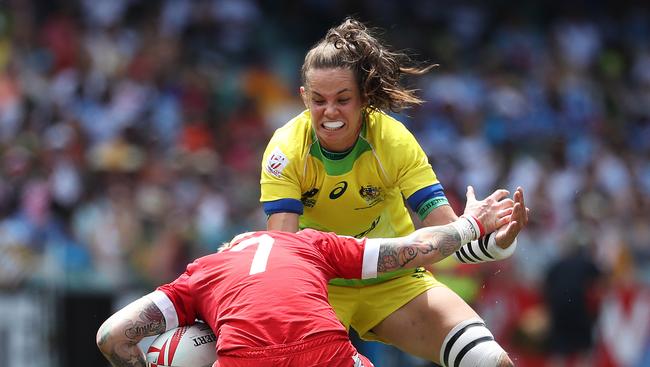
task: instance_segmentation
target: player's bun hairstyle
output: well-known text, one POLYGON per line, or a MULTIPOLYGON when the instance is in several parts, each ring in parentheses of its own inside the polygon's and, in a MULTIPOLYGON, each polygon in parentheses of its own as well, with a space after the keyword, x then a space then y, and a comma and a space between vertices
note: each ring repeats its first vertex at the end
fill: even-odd
POLYGON ((410 57, 404 53, 392 51, 385 47, 375 35, 362 23, 348 16, 339 26, 329 29, 325 37, 312 47, 305 57, 301 72, 303 85, 308 87, 306 73, 313 69, 336 68, 348 68, 354 72, 362 97, 366 100, 367 108, 377 110, 388 110, 396 112, 424 102, 415 95, 416 90, 406 88, 400 84, 400 80, 403 75, 421 75, 438 65, 431 65, 424 67, 413 66, 410 57))

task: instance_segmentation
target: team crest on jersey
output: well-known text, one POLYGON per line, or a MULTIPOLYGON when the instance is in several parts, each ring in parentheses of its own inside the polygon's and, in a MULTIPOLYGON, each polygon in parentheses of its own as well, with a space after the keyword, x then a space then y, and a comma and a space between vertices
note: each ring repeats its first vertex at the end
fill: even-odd
POLYGON ((312 189, 306 192, 301 195, 301 201, 304 207, 314 207, 316 201, 313 197, 319 192, 319 188, 312 188, 312 189))
POLYGON ((370 185, 366 186, 362 186, 359 192, 360 196, 365 200, 369 207, 371 207, 382 201, 383 201, 383 196, 380 188, 370 185))
POLYGON ((280 177, 284 168, 289 164, 289 160, 283 152, 277 147, 276 147, 270 155, 266 163, 265 167, 267 172, 277 177, 280 177))

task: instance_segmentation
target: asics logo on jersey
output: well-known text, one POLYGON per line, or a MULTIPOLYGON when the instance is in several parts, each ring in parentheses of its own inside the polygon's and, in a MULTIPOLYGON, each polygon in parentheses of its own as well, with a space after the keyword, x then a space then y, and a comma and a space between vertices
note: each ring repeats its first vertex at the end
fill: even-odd
POLYGON ((338 198, 343 195, 346 190, 349 184, 345 181, 340 181, 342 182, 337 183, 334 189, 330 192, 329 197, 329 198, 333 200, 338 198))

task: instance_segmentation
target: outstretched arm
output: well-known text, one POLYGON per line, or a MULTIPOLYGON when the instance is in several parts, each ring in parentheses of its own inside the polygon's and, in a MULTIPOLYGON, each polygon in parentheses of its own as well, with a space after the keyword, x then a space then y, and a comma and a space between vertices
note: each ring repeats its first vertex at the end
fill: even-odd
POLYGON ((147 363, 143 352, 137 345, 144 337, 161 334, 166 331, 166 321, 161 311, 155 303, 145 296, 131 303, 107 319, 98 330, 96 342, 100 350, 112 365, 116 367, 146 367, 147 363))
MULTIPOLYGON (((432 264, 441 260, 454 253, 463 243, 459 231, 451 224, 442 226, 427 227, 419 229, 408 236, 397 238, 387 238, 369 239, 366 241, 375 241, 379 243, 379 255, 377 269, 378 273, 388 272, 405 268, 413 268, 432 264)), ((462 218, 453 223, 464 224, 469 225, 467 219, 462 218)))
POLYGON ((456 252, 464 245, 498 229, 505 227, 512 229, 513 216, 519 218, 522 203, 513 204, 513 200, 507 198, 508 192, 504 190, 498 190, 484 200, 477 201, 472 187, 470 186, 467 193, 467 202, 464 215, 450 224, 420 228, 408 236, 397 238, 369 239, 379 247, 378 272, 386 272, 406 268, 430 265, 443 259, 456 252))

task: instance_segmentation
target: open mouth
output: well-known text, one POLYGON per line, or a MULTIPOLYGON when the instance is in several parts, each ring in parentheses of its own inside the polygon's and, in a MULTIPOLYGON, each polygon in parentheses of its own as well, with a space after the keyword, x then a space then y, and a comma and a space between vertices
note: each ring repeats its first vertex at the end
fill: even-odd
POLYGON ((335 131, 343 127, 344 126, 344 122, 340 121, 326 121, 328 122, 323 122, 322 125, 326 130, 331 131, 335 131))

